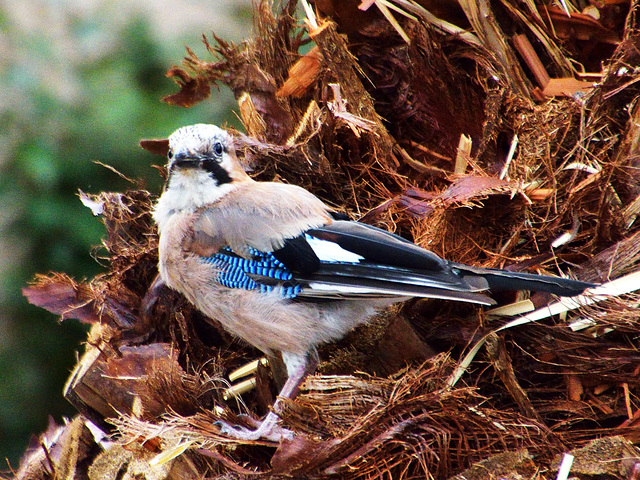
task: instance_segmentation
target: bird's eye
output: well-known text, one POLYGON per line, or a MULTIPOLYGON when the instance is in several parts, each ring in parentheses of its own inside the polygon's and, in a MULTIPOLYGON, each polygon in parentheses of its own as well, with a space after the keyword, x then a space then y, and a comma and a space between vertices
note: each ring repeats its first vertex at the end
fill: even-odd
POLYGON ((172 160, 174 156, 174 154, 172 150, 169 150, 167 156, 169 160, 172 160))
POLYGON ((217 141, 214 145, 214 153, 219 156, 220 154, 221 156, 224 150, 222 143, 218 142, 217 141))

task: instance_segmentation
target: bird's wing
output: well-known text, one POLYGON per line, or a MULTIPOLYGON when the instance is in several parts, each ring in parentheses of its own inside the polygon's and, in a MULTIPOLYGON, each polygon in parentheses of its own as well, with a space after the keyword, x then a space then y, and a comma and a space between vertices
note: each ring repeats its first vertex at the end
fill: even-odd
MULTIPOLYGON (((330 224, 308 230, 305 234, 305 239, 319 259, 319 266, 310 273, 300 272, 296 274, 297 281, 304 281, 310 287, 300 291, 299 298, 310 298, 328 296, 356 297, 381 295, 410 296, 447 299, 484 304, 493 304, 492 299, 480 293, 488 289, 487 281, 478 276, 470 280, 464 279, 449 267, 449 263, 436 255, 396 235, 369 225, 348 221, 335 221, 330 224)), ((280 258, 280 251, 273 253, 280 258)), ((288 249, 287 244, 282 250, 288 249)))
POLYGON ((485 304, 492 304, 492 299, 478 292, 487 290, 487 284, 481 277, 466 281, 450 269, 448 263, 436 255, 388 232, 357 222, 331 220, 328 209, 314 197, 303 189, 274 188, 272 184, 262 184, 261 197, 242 195, 204 210, 195 227, 200 247, 206 246, 201 255, 205 261, 214 265, 220 271, 219 282, 228 287, 269 291, 277 287, 282 288, 283 296, 300 300, 317 301, 389 297, 422 297, 439 298, 485 304))

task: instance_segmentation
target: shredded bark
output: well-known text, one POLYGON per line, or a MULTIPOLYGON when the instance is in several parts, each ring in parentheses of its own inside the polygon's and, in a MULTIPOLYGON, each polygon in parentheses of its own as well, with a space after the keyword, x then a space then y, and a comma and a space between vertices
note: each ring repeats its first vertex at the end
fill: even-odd
MULTIPOLYGON (((306 25, 292 0, 279 11, 266 1, 256 2, 254 35, 240 45, 203 37, 211 58, 201 60, 189 49, 187 58, 168 72, 181 89, 163 100, 186 107, 208 99, 212 85, 233 90, 247 135, 234 131, 241 161, 260 179, 301 184, 347 215, 398 233, 451 260, 479 266, 562 275, 602 283, 636 272, 640 257, 640 184, 638 177, 640 134, 640 5, 638 1, 594 2, 580 11, 577 2, 495 2, 315 1, 306 25)), ((277 393, 276 382, 264 366, 253 373, 256 388, 237 397, 229 394, 228 373, 262 354, 236 340, 173 291, 156 287, 157 237, 150 215, 155 196, 142 190, 82 196, 83 202, 105 222, 106 238, 95 256, 108 267, 108 273, 81 283, 59 272, 39 277, 23 291, 31 303, 92 325, 85 350, 64 391, 81 414, 66 426, 51 426, 24 456, 16 478, 339 478, 343 479, 556 478, 561 453, 576 455, 575 475, 583 479, 637 477, 640 372, 638 295, 628 292, 553 318, 493 333, 460 382, 450 389, 446 383, 468 347, 503 324, 476 307, 432 300, 416 300, 389 311, 334 344, 322 347, 319 373, 307 379, 299 397, 286 403, 281 422, 297 436, 278 445, 261 441, 243 443, 222 436, 215 422, 221 419, 246 426, 269 410, 277 393), (109 444, 88 435, 88 424, 110 434, 109 444)), ((166 139, 141 143, 156 154, 166 152, 166 139)), ((494 295, 501 304, 525 298, 509 291, 494 295)), ((542 307, 552 299, 536 293, 530 303, 542 307)))

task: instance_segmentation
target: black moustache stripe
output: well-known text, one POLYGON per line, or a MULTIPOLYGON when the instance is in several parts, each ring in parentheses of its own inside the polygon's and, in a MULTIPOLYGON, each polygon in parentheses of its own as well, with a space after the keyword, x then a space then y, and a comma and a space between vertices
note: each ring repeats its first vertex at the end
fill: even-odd
POLYGON ((201 165, 202 163, 202 168, 210 174, 212 178, 216 180, 218 185, 226 184, 232 182, 232 178, 230 177, 228 172, 224 169, 216 159, 203 159, 201 165))

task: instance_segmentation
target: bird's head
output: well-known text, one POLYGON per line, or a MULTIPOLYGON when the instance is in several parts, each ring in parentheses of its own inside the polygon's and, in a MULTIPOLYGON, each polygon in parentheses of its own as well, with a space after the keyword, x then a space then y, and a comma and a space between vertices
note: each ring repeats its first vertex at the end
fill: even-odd
POLYGON ((169 137, 168 166, 169 176, 167 182, 167 187, 171 187, 172 177, 187 177, 199 182, 207 183, 212 188, 218 187, 238 181, 246 180, 247 175, 237 161, 232 139, 226 131, 214 125, 204 124, 196 124, 178 129, 169 137))
POLYGON ((163 194, 159 200, 154 212, 154 218, 159 225, 174 213, 184 211, 193 211, 206 205, 214 203, 243 182, 251 180, 237 161, 231 136, 224 130, 214 125, 196 124, 178 129, 168 138, 168 175, 163 194))

